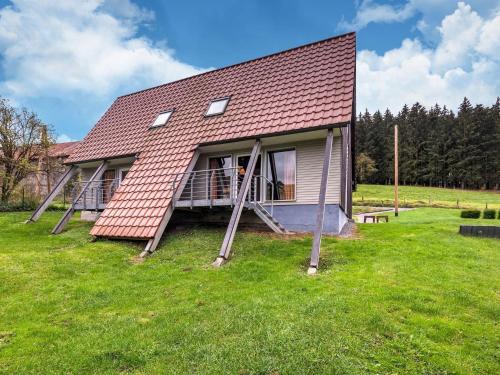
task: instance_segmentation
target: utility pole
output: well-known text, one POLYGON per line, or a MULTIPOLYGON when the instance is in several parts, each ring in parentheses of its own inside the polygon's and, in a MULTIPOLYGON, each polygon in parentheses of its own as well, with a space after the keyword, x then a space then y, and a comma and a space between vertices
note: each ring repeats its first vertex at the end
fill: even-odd
POLYGON ((395 197, 394 200, 395 216, 397 217, 399 212, 398 191, 398 183, 399 179, 398 174, 398 126, 397 123, 394 127, 394 193, 395 197))

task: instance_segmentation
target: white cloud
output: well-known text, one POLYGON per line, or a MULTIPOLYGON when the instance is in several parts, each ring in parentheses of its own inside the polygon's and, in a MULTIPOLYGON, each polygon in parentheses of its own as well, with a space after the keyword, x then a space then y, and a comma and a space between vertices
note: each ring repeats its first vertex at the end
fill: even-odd
POLYGON ((358 111, 367 108, 371 111, 388 108, 397 111, 405 104, 412 104, 418 101, 425 105, 441 104, 455 109, 465 95, 474 102, 490 105, 500 93, 499 23, 500 11, 495 13, 486 18, 482 17, 467 4, 460 2, 452 13, 443 18, 437 29, 439 38, 435 48, 427 47, 417 38, 404 40, 399 48, 390 50, 380 55, 372 51, 363 50, 358 53, 357 62, 357 85, 358 111))
POLYGON ((56 143, 60 143, 71 142, 76 141, 76 139, 74 139, 66 134, 59 134, 56 139, 56 143))
MULTIPOLYGON (((374 0, 363 0, 355 3, 356 11, 356 16, 350 21, 342 20, 337 26, 338 29, 346 31, 360 30, 366 27, 372 23, 387 23, 404 22, 415 17, 420 18, 416 22, 415 29, 421 32, 426 40, 436 41, 440 36, 436 26, 440 25, 444 16, 448 15, 457 7, 458 1, 442 0, 408 0, 399 5, 381 4, 374 0)), ((497 0, 490 1, 480 0, 467 0, 480 15, 485 15, 500 9, 500 2, 497 0)))
POLYGON ((344 30, 359 30, 371 23, 377 23, 382 22, 386 23, 395 22, 402 22, 414 15, 416 10, 411 1, 402 6, 397 7, 386 4, 381 4, 375 3, 371 0, 363 0, 359 6, 355 17, 353 21, 348 21, 342 20, 338 27, 344 30))
POLYGON ((150 21, 155 17, 153 13, 139 7, 127 0, 120 1, 114 0, 61 0, 13 0, 11 5, 0 9, 0 52, 5 80, 0 83, 0 89, 3 93, 15 98, 35 97, 41 95, 63 98, 77 93, 104 96, 114 96, 118 93, 162 83, 199 73, 201 69, 179 61, 169 49, 137 34, 138 26, 150 21))

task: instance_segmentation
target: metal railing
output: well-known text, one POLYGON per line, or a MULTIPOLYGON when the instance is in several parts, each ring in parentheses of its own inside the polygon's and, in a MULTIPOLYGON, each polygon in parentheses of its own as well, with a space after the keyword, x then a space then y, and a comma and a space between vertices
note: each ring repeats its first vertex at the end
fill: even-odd
POLYGON ((174 198, 174 204, 180 206, 206 206, 234 204, 239 186, 238 185, 238 172, 236 168, 221 168, 219 169, 198 170, 187 173, 180 173, 175 175, 172 182, 172 191, 175 192, 177 188, 181 183, 185 184, 183 190, 174 198))
MULTIPOLYGON (((234 205, 241 187, 244 175, 239 168, 221 168, 217 169, 197 170, 190 172, 176 174, 172 182, 172 190, 174 193, 181 182, 185 183, 184 188, 174 199, 174 206, 180 207, 215 206, 234 205)), ((254 175, 251 181, 248 193, 245 199, 251 204, 259 204, 260 208, 267 211, 261 203, 272 206, 269 213, 272 215, 274 203, 274 185, 268 178, 262 175, 254 175), (264 199, 266 198, 269 186, 271 193, 271 200, 264 199)))
POLYGON ((260 209, 268 212, 272 217, 274 210, 274 185, 266 176, 262 175, 254 175, 253 178, 252 184, 251 184, 247 198, 249 202, 259 206, 260 209), (271 207, 269 211, 260 203, 264 202, 271 207), (268 187, 270 190, 271 200, 268 199, 268 187))
POLYGON ((107 179, 103 180, 98 180, 89 182, 87 181, 76 181, 71 192, 71 201, 73 206, 77 209, 89 210, 94 209, 94 210, 103 209, 113 196, 120 183, 119 179, 107 179), (81 192, 88 184, 88 186, 79 199, 77 199, 81 192))

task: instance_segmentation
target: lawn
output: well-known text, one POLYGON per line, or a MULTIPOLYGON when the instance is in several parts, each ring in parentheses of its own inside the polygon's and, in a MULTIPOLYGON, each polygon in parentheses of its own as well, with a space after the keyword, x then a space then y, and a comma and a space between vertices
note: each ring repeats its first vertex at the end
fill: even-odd
MULTIPOLYGON (((487 203, 489 208, 500 209, 500 192, 488 191, 481 191, 454 189, 448 189, 429 187, 407 186, 399 186, 399 199, 401 207, 430 207, 453 208, 457 208, 457 200, 459 208, 473 208, 484 209, 487 203)), ((367 206, 393 206, 394 202, 394 187, 391 185, 374 185, 360 184, 353 196, 353 204, 367 206)))
MULTIPOLYGON (((500 240, 463 237, 457 234, 459 210, 425 208, 403 213, 388 224, 360 224, 357 239, 324 238, 321 271, 316 277, 308 277, 305 272, 311 244, 311 237, 294 237, 287 239, 256 233, 238 233, 234 244, 235 254, 230 263, 217 270, 210 266, 222 241, 224 231, 202 228, 171 232, 155 255, 141 263, 136 258, 140 248, 130 242, 92 241, 87 232, 91 225, 74 220, 60 236, 48 234, 61 213, 47 212, 37 224, 23 225, 28 213, 0 214, 0 374, 109 374, 122 373, 145 374, 163 373, 238 374, 363 374, 368 373, 391 374, 499 374, 500 262, 500 240)), ((493 223, 485 220, 471 220, 478 223, 493 223)))

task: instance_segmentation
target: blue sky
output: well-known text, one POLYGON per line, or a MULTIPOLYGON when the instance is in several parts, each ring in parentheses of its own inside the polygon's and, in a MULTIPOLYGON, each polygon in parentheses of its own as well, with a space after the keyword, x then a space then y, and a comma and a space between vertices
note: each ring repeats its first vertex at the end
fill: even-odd
POLYGON ((391 109, 396 112, 403 103, 419 101, 428 106, 438 102, 455 108, 465 94, 475 103, 491 104, 500 93, 500 0, 474 0, 459 2, 446 0, 356 1, 255 0, 181 1, 117 0, 37 0, 0 0, 0 95, 8 98, 16 105, 31 108, 55 128, 60 140, 82 139, 116 96, 219 67, 239 62, 353 30, 357 31, 358 67, 357 87, 358 109, 391 109))

